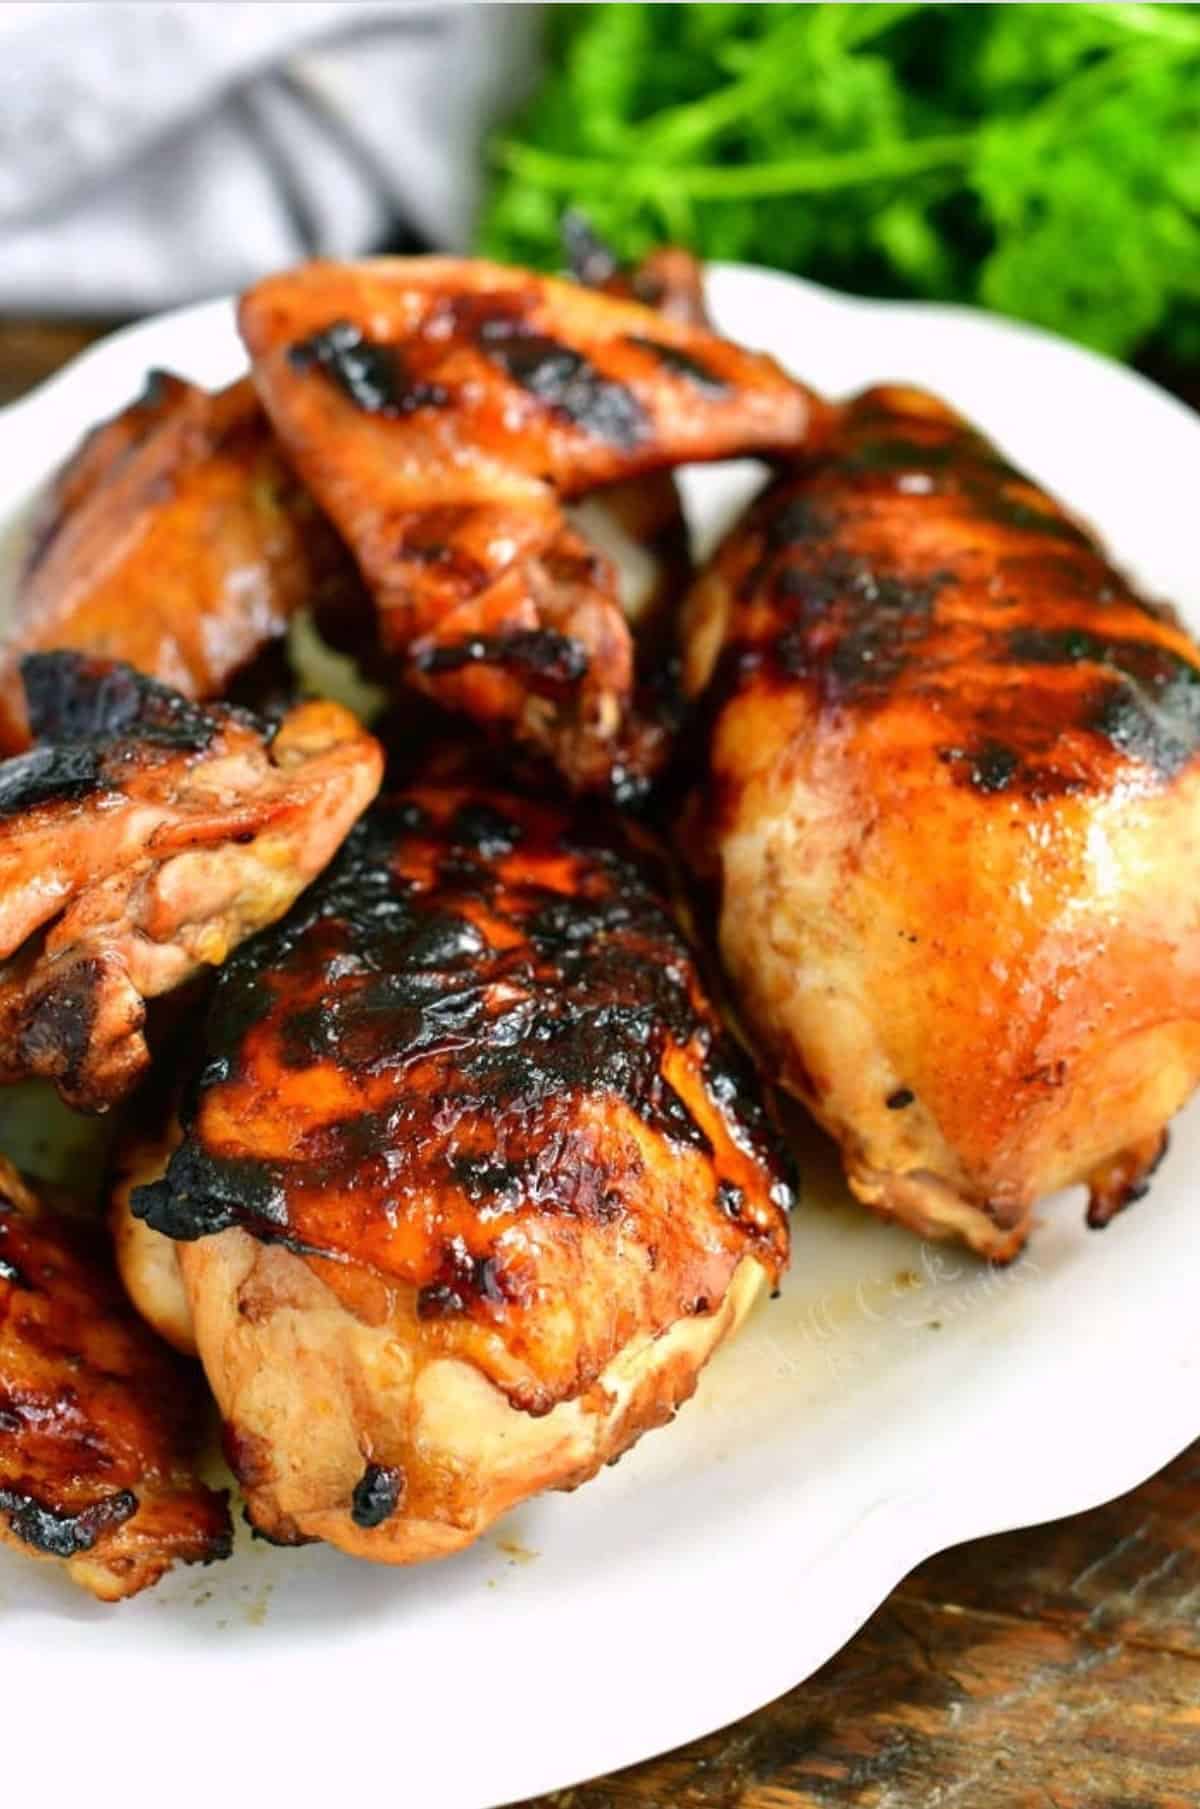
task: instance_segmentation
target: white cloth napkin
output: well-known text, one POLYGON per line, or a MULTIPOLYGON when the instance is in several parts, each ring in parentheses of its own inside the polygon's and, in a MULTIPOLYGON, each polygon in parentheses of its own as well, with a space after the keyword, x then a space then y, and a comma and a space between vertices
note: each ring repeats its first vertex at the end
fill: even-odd
POLYGON ((89 313, 144 312, 242 286, 265 271, 313 254, 351 255, 391 241, 465 250, 480 189, 480 140, 491 120, 519 102, 536 73, 538 6, 420 4, 418 0, 338 0, 310 5, 199 0, 17 4, 0 5, 0 310, 89 313))

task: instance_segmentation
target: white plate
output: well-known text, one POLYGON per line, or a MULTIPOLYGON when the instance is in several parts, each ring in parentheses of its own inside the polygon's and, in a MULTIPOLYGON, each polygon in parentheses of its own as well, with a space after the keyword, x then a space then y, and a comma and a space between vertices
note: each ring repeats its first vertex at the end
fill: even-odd
MULTIPOLYGON (((911 1566, 947 1543, 1080 1510, 1138 1483, 1200 1432, 1199 1110, 1184 1114, 1151 1196, 1101 1235, 1085 1231, 1078 1195, 1050 1204, 1029 1255, 1005 1273, 883 1227, 842 1203, 821 1145, 795 1232, 793 1269, 784 1292, 714 1364, 681 1418, 580 1493, 529 1504, 464 1557, 406 1573, 375 1569, 318 1548, 282 1553, 244 1539, 230 1564, 179 1575, 119 1610, 95 1605, 52 1570, 0 1553, 5 1723, 26 1750, 51 1754, 58 1801, 119 1776, 123 1809, 188 1808, 222 1794, 308 1806, 379 1799, 417 1809, 484 1809, 637 1761, 730 1721, 796 1684, 836 1650, 911 1566)), ((961 310, 852 301, 760 270, 726 267, 713 272, 711 294, 720 325, 833 393, 887 377, 922 381, 971 414, 1020 462, 1095 521, 1141 581, 1200 615, 1196 492, 1200 421, 1133 374, 1042 334, 961 310)), ((225 303, 179 312, 115 336, 0 418, 0 512, 9 517, 86 424, 125 401, 152 363, 215 383, 242 364, 225 303)), ((710 534, 748 484, 744 469, 688 480, 699 523, 710 534)))

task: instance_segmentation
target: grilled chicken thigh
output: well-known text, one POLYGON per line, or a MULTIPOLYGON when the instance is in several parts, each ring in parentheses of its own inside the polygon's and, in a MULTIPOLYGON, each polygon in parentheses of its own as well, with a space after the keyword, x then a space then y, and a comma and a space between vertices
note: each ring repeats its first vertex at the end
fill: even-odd
POLYGON ((198 1356, 192 1318, 177 1257, 177 1245, 132 1213, 131 1200, 134 1189, 160 1179, 181 1134, 175 1108, 177 1094, 156 1083, 158 1067, 133 1104, 134 1121, 126 1125, 116 1143, 109 1172, 112 1181, 109 1221, 116 1267, 127 1296, 148 1325, 173 1348, 189 1358, 198 1356))
MULTIPOLYGON (((276 1541, 323 1538, 357 1554, 399 1564, 459 1549, 513 1503, 547 1487, 574 1487, 676 1411, 714 1347, 736 1327, 759 1289, 775 1285, 786 1257, 787 1169, 746 1075, 705 996, 692 954, 631 854, 577 815, 464 781, 412 786, 367 815, 327 874, 277 928, 243 947, 220 975, 181 1137, 160 1181, 132 1189, 133 1209, 151 1231, 175 1238, 197 1346, 223 1413, 229 1453, 255 1525, 276 1541)), ((162 1254, 143 1243, 140 1291, 173 1313, 171 1280, 144 1267, 162 1254)))
POLYGON ((1139 1192, 1163 1145, 1165 1127, 1200 1075, 1200 653, 1171 615, 1136 596, 1078 524, 938 401, 907 389, 871 391, 846 409, 828 459, 777 481, 730 536, 694 592, 687 613, 686 688, 711 711, 711 763, 697 856, 720 877, 720 944, 743 1010, 774 1070, 840 1141, 852 1190, 868 1204, 931 1235, 959 1234, 984 1255, 1006 1259, 1023 1245, 1038 1198, 1071 1182, 1089 1185, 1094 1224, 1139 1192))
POLYGON ((765 357, 744 352, 698 327, 671 321, 636 303, 483 263, 434 258, 314 265, 261 282, 242 301, 239 319, 265 405, 300 474, 349 543, 382 612, 381 635, 406 681, 486 723, 498 724, 549 751, 575 786, 604 788, 650 769, 665 751, 662 735, 633 717, 633 649, 609 562, 568 523, 561 504, 589 490, 683 461, 795 447, 809 439, 820 412, 811 396, 765 357))
POLYGON ((381 782, 381 751, 343 708, 330 702, 303 703, 272 728, 222 706, 199 707, 121 664, 56 653, 27 656, 23 668, 28 712, 39 746, 0 764, 0 1080, 34 1075, 52 1080, 69 1104, 101 1111, 125 1093, 146 1064, 145 1001, 178 986, 204 966, 218 964, 244 937, 283 914, 310 879, 326 864, 381 782))
POLYGON ((154 1583, 175 1562, 209 1561, 229 1555, 231 1535, 225 1496, 202 1485, 190 1459, 205 1414, 199 1375, 160 1346, 132 1312, 90 1227, 43 1210, 8 1164, 0 1160, 0 1540, 28 1555, 61 1559, 73 1580, 104 1600, 120 1600, 154 1583))
POLYGON ((51 486, 19 586, 0 664, 0 749, 11 753, 29 744, 20 677, 20 659, 31 650, 69 649, 124 660, 190 698, 217 696, 263 647, 283 634, 293 613, 304 605, 327 615, 346 607, 360 588, 352 561, 291 472, 278 448, 249 378, 215 395, 176 377, 156 372, 138 401, 90 434, 51 486))

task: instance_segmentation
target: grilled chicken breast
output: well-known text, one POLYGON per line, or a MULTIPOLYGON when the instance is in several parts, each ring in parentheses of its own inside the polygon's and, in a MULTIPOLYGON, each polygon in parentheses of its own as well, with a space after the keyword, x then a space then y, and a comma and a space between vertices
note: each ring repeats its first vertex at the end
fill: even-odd
POLYGON ((686 687, 711 713, 711 756, 695 854, 720 880, 720 944, 742 1008, 774 1072, 841 1142, 850 1185, 862 1201, 931 1235, 959 1234, 984 1255, 1006 1259, 1023 1245, 1039 1198, 1075 1181, 1090 1186, 1093 1224, 1142 1191, 1170 1119, 1200 1078, 1200 653, 1172 616, 1135 595, 1083 528, 938 401, 908 389, 871 391, 846 409, 827 459, 777 481, 733 532, 694 591, 686 616, 686 687))
MULTIPOLYGON (((179 1141, 160 1180, 132 1188, 133 1213, 176 1244, 195 1340, 225 1420, 228 1451, 254 1523, 273 1540, 326 1539, 352 1553, 401 1564, 463 1547, 510 1505, 545 1487, 574 1487, 674 1413, 709 1355, 786 1261, 787 1168, 739 1056, 721 1030, 687 946, 632 855, 579 816, 465 780, 409 787, 367 814, 337 861, 283 923, 242 948, 220 975, 179 1141)), ((142 1271, 146 1291, 170 1297, 171 1283, 142 1271)))
POLYGON ((282 636, 293 613, 305 605, 327 616, 338 613, 360 589, 353 563, 285 463, 248 378, 215 395, 169 374, 153 373, 141 399, 90 434, 51 485, 17 591, 0 662, 0 750, 11 753, 29 745, 19 662, 31 650, 69 649, 123 660, 194 700, 215 696, 268 644, 282 636))
POLYGON ((155 1583, 173 1563, 206 1562, 229 1555, 231 1536, 226 1497, 199 1482, 191 1458, 206 1417, 199 1373, 157 1343, 125 1302, 105 1250, 87 1225, 46 1212, 7 1163, 0 1160, 0 1540, 28 1555, 61 1560, 73 1580, 104 1600, 119 1600, 155 1583))
POLYGON ((821 413, 810 394, 762 357, 635 303, 484 263, 434 258, 309 266, 262 282, 244 297, 238 317, 263 400, 297 470, 348 542, 382 613, 381 634, 405 681, 455 708, 543 747, 577 787, 620 786, 664 757, 663 736, 633 719, 634 654, 611 565, 568 524, 561 504, 590 490, 679 462, 794 447, 809 439, 821 413))
POLYGON ((199 707, 123 665, 59 652, 27 656, 22 668, 28 712, 39 746, 0 764, 0 1081, 36 1075, 53 1081, 68 1104, 102 1111, 125 1093, 146 1065, 145 1002, 181 984, 205 965, 216 965, 246 936, 280 916, 327 861, 380 785, 381 751, 347 711, 329 702, 303 703, 273 728, 222 706, 199 707))

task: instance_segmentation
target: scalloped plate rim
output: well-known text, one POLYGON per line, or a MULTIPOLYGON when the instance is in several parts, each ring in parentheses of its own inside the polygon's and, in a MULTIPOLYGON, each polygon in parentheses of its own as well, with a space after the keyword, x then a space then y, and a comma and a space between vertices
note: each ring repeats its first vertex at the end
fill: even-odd
MULTIPOLYGON (((687 1590, 660 1584, 660 1594, 682 1612, 674 1631, 661 1632, 664 1691, 648 1708, 643 1696, 650 1670, 644 1654, 630 1668, 642 1678, 642 1691, 609 1676, 590 1678, 594 1691, 608 1690, 607 1709, 574 1716, 561 1678, 548 1678, 543 1686, 563 1719, 535 1751, 498 1742, 495 1754, 455 1753, 456 1775, 446 1775, 431 1754, 408 1772, 421 1780, 420 1809, 486 1809, 636 1762, 736 1719, 797 1684, 840 1648, 913 1565, 949 1544, 1084 1510, 1135 1486, 1200 1434, 1200 1407, 1193 1406, 1200 1344, 1186 1310, 1196 1294, 1179 1266, 1158 1278, 1162 1294, 1187 1320, 1143 1308, 1115 1290, 1112 1333, 1135 1331, 1136 1350, 1115 1363, 1097 1326, 1080 1327, 1075 1355, 1084 1377, 1101 1375, 1110 1391, 1101 1407, 1087 1396, 1054 1448, 1056 1461, 1038 1472, 997 1462, 1011 1447, 981 1443, 974 1460, 932 1472, 926 1486, 888 1486, 804 1560, 780 1564, 779 1541, 788 1535, 783 1502, 754 1497, 762 1533, 753 1550, 733 1555, 718 1515, 711 1568, 728 1585, 737 1575, 746 1581, 741 1600, 727 1605, 720 1637, 748 1646, 750 1658, 733 1676, 719 1665, 706 1667, 682 1629, 690 1626, 687 1590), (779 1636, 770 1622, 796 1613, 806 1616, 802 1632, 779 1636), (1125 1437, 1109 1440, 1114 1397, 1126 1416, 1125 1437), (744 1597, 774 1588, 775 1598, 766 1609, 744 1597)), ((845 344, 879 327, 885 343, 922 344, 931 329, 943 335, 945 349, 994 348, 996 364, 1041 373, 1054 366, 1062 393, 1092 388, 1097 407, 1154 418, 1162 447, 1190 440, 1192 460, 1200 449, 1200 419, 1145 380, 1094 353, 1023 325, 956 307, 840 296, 794 277, 744 266, 717 266, 710 276, 716 309, 750 343, 757 342, 762 309, 791 308, 816 339, 824 328, 845 344)), ((0 446, 25 461, 20 474, 0 478, 0 505, 7 515, 99 409, 117 405, 146 354, 212 375, 231 347, 229 302, 214 300, 124 328, 87 351, 28 396, 0 411, 0 446)), ((264 1711, 284 1712, 295 1668, 319 1702, 330 1683, 325 1660, 309 1661, 307 1645, 267 1666, 250 1661, 263 1695, 246 1717, 243 1704, 225 1705, 239 1782, 247 1792, 258 1784, 287 1792, 296 1805, 325 1801, 330 1788, 355 1789, 377 1784, 371 1756, 301 1750, 290 1767, 272 1734, 257 1728, 264 1711)), ((133 1648, 125 1678, 109 1655, 110 1689, 96 1685, 93 1656, 64 1657, 52 1639, 37 1652, 23 1650, 21 1675, 10 1684, 9 1709, 30 1719, 42 1713, 74 1661, 84 1667, 92 1699, 72 1701, 73 1751, 60 1753, 60 1784, 78 1766, 81 1785, 88 1773, 90 1740, 111 1733, 124 1690, 147 1679, 133 1648)), ((136 1762, 121 1792, 128 1809, 149 1809, 163 1788, 163 1775, 136 1762)), ((1001 1437, 1021 1434, 1022 1399, 999 1391, 995 1375, 982 1372, 981 1391, 998 1410, 1001 1437)), ((200 1672, 199 1687, 218 1694, 225 1653, 196 1647, 181 1661, 200 1672)), ((478 1697, 447 1710, 447 1724, 472 1717, 502 1734, 500 1712, 478 1697)), ((83 1621, 121 1633, 122 1620, 149 1627, 149 1617, 121 1609, 108 1621, 70 1610, 61 1619, 65 1631, 83 1621)), ((180 1736, 190 1730, 186 1714, 178 1725, 159 1724, 157 1760, 169 1766, 180 1736)), ((182 1804, 209 1798, 211 1781, 172 1775, 169 1784, 182 1804)), ((823 359, 800 332, 791 363, 816 381, 823 359)), ((1138 1250, 1154 1237, 1119 1224, 1104 1236, 1138 1250)), ((1179 1227, 1185 1200, 1169 1222, 1185 1253, 1195 1248, 1190 1226, 1179 1227)), ((634 1597, 647 1553, 626 1554, 634 1597)), ((1153 447, 1123 468, 1145 474, 1157 455, 1153 447)), ((1173 1176, 1172 1199, 1194 1192, 1183 1173, 1173 1176)), ((680 1546, 690 1558, 699 1534, 690 1526, 680 1546)), ((922 1349, 914 1373, 936 1368, 936 1360, 922 1349)), ((796 1226, 797 1260, 803 1262, 804 1214, 796 1226)), ((577 1629, 584 1654, 577 1662, 586 1674, 587 1625, 577 1629)), ((603 1599, 593 1590, 592 1609, 607 1626, 603 1599)), ((563 1614, 552 1593, 538 1612, 563 1614)), ((139 1701, 139 1738, 146 1737, 145 1701, 139 1701)), ((358 1698, 345 1697, 340 1713, 352 1717, 358 1698)), ((50 1590, 45 1608, 52 1615, 62 1596, 50 1590)), ((486 1643, 486 1616, 481 1605, 477 1629, 486 1643)), ((9 1572, 0 1572, 0 1601, 7 1592, 9 1572)), ((512 1619, 529 1626, 513 1597, 512 1619)), ((1044 409, 1053 402, 1053 392, 1037 397, 1044 409)), ((179 1613, 179 1606, 164 1596, 162 1607, 179 1613)), ((737 1365, 736 1346, 721 1363, 737 1365)), ((340 1628, 328 1636, 335 1652, 340 1628)), ((890 1370, 879 1385, 896 1384, 890 1370)), ((663 1499, 673 1501, 669 1477, 663 1499)), ((781 350, 777 330, 770 349, 781 350)), ((1139 1212, 1153 1214, 1153 1199, 1139 1212)))

